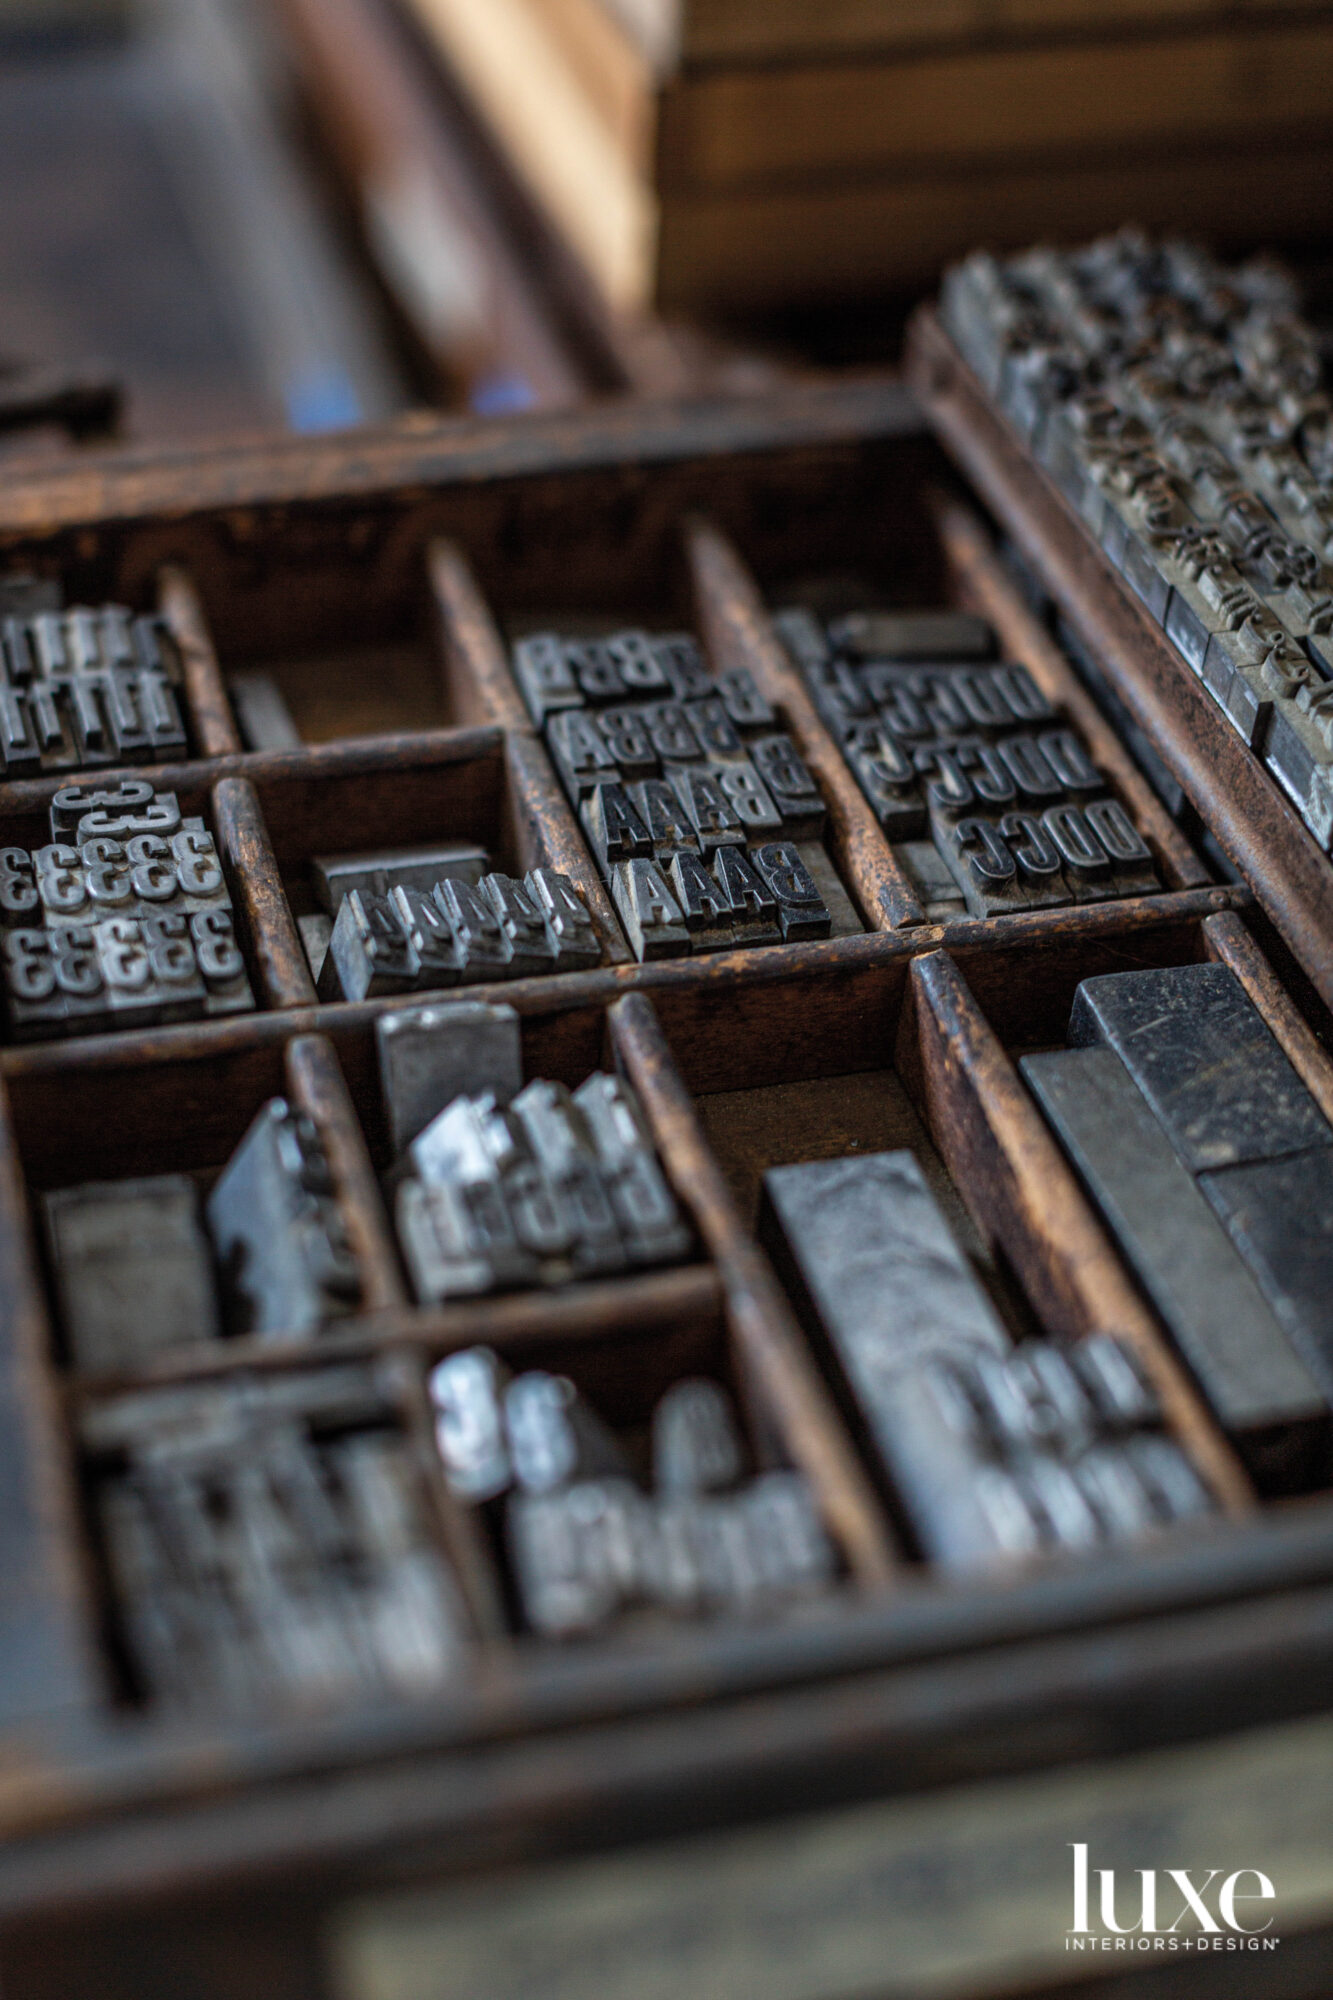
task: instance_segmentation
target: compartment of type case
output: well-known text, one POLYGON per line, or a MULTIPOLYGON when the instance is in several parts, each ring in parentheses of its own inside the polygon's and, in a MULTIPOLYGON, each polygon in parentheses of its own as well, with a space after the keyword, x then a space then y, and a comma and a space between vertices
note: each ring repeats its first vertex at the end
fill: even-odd
MULTIPOLYGON (((149 1172, 145 1147, 126 1140, 140 1126, 142 1071, 111 1075, 108 1117, 81 1137, 75 1161, 63 1156, 53 1172, 39 1159, 29 1181, 30 1201, 43 1252, 56 1354, 79 1377, 122 1380, 227 1368, 232 1353, 314 1341, 401 1293, 377 1256, 376 1214, 367 1216, 365 1186, 374 1187, 332 1047, 316 1036, 267 1045, 262 1060, 203 1116, 164 1117, 154 1132, 149 1172)), ((77 1079, 66 1076, 56 1084, 71 1117, 82 1097, 77 1079)), ((164 1094, 172 1081, 159 1071, 164 1094)))
POLYGON ((826 1603, 839 1584, 844 1560, 824 1513, 817 1465, 798 1468, 772 1405, 745 1368, 718 1314, 649 1332, 629 1326, 587 1337, 457 1349, 429 1367, 426 1380, 443 1474, 458 1504, 471 1510, 502 1576, 510 1618, 518 1632, 540 1640, 627 1638, 647 1643, 674 1624, 723 1619, 770 1620, 826 1603))
POLYGON ((20 1041, 83 1035, 233 1014, 253 1009, 256 997, 243 946, 253 943, 242 889, 228 844, 215 838, 217 800, 190 781, 188 768, 154 776, 110 774, 43 789, 41 802, 10 794, 11 810, 0 816, 0 956, 6 1039, 20 1041))
MULTIPOLYGON (((1272 976, 1234 918, 1217 916, 1200 927, 1068 940, 1041 952, 1040 1004, 1013 955, 970 948, 960 966, 938 952, 916 960, 906 975, 905 1005, 849 1010, 827 993, 828 1031, 798 1041, 778 1030, 770 1059, 760 1021, 781 1009, 775 994, 752 996, 742 1021, 714 1028, 697 1056, 682 1022, 670 1041, 743 1221, 758 1231, 909 1549, 939 1567, 969 1572, 1052 1553, 1086 1555, 1254 1505, 1251 1477, 1268 1493, 1317 1490, 1328 1482, 1328 1399, 1311 1383, 1279 1420, 1272 1399, 1238 1417, 1207 1357, 1160 1315, 1130 1249, 1094 1215, 968 987, 1004 996, 1006 1032, 1017 1018, 1036 1033, 1066 980, 1188 964, 1225 949, 1277 995, 1272 976)), ((1282 998, 1283 1031, 1309 1039, 1282 998)), ((803 1001, 817 1016, 820 997, 806 986, 803 1001)), ((1230 1345, 1224 1326, 1212 1331, 1218 1352, 1230 1345)))
POLYGON ((290 909, 300 932, 307 979, 328 1000, 367 998, 582 970, 628 956, 615 919, 543 762, 526 739, 508 740, 492 732, 453 732, 374 745, 329 748, 259 761, 251 768, 290 909))
POLYGON ((77 1420, 87 1514, 104 1592, 105 1629, 121 1692, 158 1715, 252 1722, 438 1694, 471 1682, 478 1670, 478 1629, 466 1543, 413 1419, 411 1398, 386 1365, 271 1372, 141 1391, 87 1402, 77 1420))

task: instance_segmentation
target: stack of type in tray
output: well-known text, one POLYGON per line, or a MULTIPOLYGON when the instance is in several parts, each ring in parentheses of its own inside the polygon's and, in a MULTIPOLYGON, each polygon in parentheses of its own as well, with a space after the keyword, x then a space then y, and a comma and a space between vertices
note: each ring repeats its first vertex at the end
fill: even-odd
MULTIPOLYGON (((1267 957, 1264 909, 1219 861, 1225 824, 1159 795, 1018 586, 900 384, 869 379, 700 405, 624 405, 568 416, 267 444, 13 480, 0 497, 0 570, 17 607, 34 593, 160 620, 189 751, 179 760, 17 773, 0 784, 0 911, 6 954, 0 1102, 0 1663, 0 1973, 8 2000, 157 2000, 178 1990, 182 1928, 216 1939, 209 1997, 584 1992, 588 1965, 687 1967, 697 1991, 876 1992, 891 1950, 938 1991, 953 1931, 913 1905, 925 1851, 980 1936, 1012 1937, 997 1911, 1030 1906, 1034 1982, 1064 1980, 1069 1827, 1105 1853, 1128 1795, 1139 1866, 1178 1866, 1181 1799, 1267 1814, 1253 1855, 1275 1870, 1326 1816, 1327 1755, 1298 1731, 1333 1669, 1332 1269, 1322 1193, 1333 1166, 1333 1074, 1307 985, 1267 957), (214 994, 195 925, 235 963, 236 994, 214 994), (424 1878, 445 1898, 441 1917, 404 1916, 393 1898, 424 1878), (791 1985, 773 1895, 800 1921, 802 1986, 791 1985), (126 999, 118 1015, 69 990, 97 973, 126 999), (394 1957, 419 1935, 421 1983, 394 1957)), ((1140 718, 1136 740, 1154 771, 1175 750, 1140 718)), ((1066 603, 1079 658, 1116 671, 1066 603)), ((1329 937, 1313 922, 1296 944, 1317 975, 1329 937)), ((1014 1980, 983 1948, 967 1977, 1014 1980)))
POLYGON ((1333 27, 1323 6, 1224 5, 1217 0, 1100 0, 1093 6, 1070 0, 850 0, 833 7, 750 0, 400 0, 464 90, 525 188, 611 306, 754 307, 917 284, 978 239, 1021 242, 1040 227, 1071 231, 1110 226, 1129 211, 1152 223, 1298 235, 1328 222, 1333 27))

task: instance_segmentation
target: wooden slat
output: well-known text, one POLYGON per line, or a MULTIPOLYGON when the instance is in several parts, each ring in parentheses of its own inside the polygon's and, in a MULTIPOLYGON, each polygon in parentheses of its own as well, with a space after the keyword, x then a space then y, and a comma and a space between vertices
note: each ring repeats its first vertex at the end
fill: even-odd
POLYGON ((257 976, 256 1002, 277 1008, 314 1006, 316 997, 305 956, 282 886, 281 879, 253 784, 247 778, 222 778, 213 788, 213 810, 220 849, 230 871, 250 949, 252 981, 257 976))
POLYGON ((439 647, 455 711, 463 723, 526 730, 532 726, 509 667, 504 642, 462 550, 449 541, 435 540, 428 549, 427 566, 439 647))
POLYGON ((818 718, 811 699, 772 630, 758 590, 733 545, 711 523, 695 519, 686 528, 686 546, 695 588, 700 634, 717 668, 747 667, 769 699, 783 710, 796 744, 824 794, 829 814, 829 845, 845 881, 872 930, 924 923, 924 913, 842 754, 818 718))
POLYGON ((852 1574, 864 1587, 882 1587, 892 1579, 896 1564, 885 1518, 814 1366, 793 1313, 766 1259, 747 1235, 721 1171, 709 1147, 648 999, 630 994, 609 1010, 608 1023, 614 1053, 644 1105, 667 1171, 680 1200, 688 1207, 723 1280, 730 1322, 742 1354, 772 1406, 795 1459, 813 1481, 824 1513, 843 1548, 852 1574))
POLYGON ((243 747, 229 702, 201 599, 188 573, 176 565, 166 565, 159 575, 159 606, 180 651, 186 699, 193 726, 194 741, 200 754, 207 757, 240 752, 243 747))
POLYGON ((608 894, 541 742, 532 736, 516 732, 508 737, 507 758, 515 841, 522 870, 537 866, 548 866, 568 876, 590 912, 602 943, 604 964, 618 966, 634 962, 608 894))
POLYGON ((363 1308, 368 1312, 406 1305, 408 1294, 374 1170, 332 1044, 320 1034, 296 1037, 287 1047, 286 1066, 293 1106, 313 1121, 323 1140, 348 1235, 361 1274, 363 1308))

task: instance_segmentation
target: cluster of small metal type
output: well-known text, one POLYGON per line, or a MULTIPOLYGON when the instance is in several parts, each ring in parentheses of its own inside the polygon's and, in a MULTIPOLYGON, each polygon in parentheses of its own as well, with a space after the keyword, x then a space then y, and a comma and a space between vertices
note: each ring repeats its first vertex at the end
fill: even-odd
POLYGON ((1162 1410, 1128 1350, 1109 1336, 1097 1336, 1068 1351, 1034 1340, 1003 1356, 981 1352, 942 1356, 899 1384, 894 1471, 904 1496, 921 1518, 944 1530, 936 1558, 966 1562, 987 1551, 1016 1556, 1133 1540, 1171 1523, 1211 1512, 1211 1498, 1179 1444, 1161 1434, 1162 1410), (973 1512, 985 1525, 960 1533, 960 1520, 973 1512))
POLYGON ((51 843, 36 850, 0 848, 0 976, 8 1034, 15 1040, 114 1030, 252 1009, 255 1003, 235 933, 230 893, 213 839, 201 818, 182 817, 175 793, 156 793, 148 779, 124 779, 100 785, 95 781, 61 787, 50 801, 51 843))
POLYGON ((942 296, 945 324, 966 359, 1224 713, 1281 785, 1322 847, 1333 843, 1333 420, 1317 336, 1299 315, 1296 288, 1266 260, 1227 268, 1193 246, 1125 232, 1070 254, 1042 248, 1004 261, 977 255, 947 275, 942 296))
POLYGON ((761 1231, 806 1323, 825 1337, 923 1558, 959 1572, 1033 1554, 1128 1539, 1210 1508, 1209 1496, 1179 1445, 1159 1434, 1162 1410, 1130 1351, 1113 1338, 1097 1335, 1066 1351, 1035 1340, 1017 1347, 912 1151, 789 1164, 765 1173, 761 1231))
POLYGON ((335 1196, 329 1162, 316 1128, 278 1097, 263 1106, 203 1203, 193 1177, 179 1174, 80 1185, 47 1193, 43 1203, 51 1260, 70 1357, 76 1367, 90 1373, 132 1374, 164 1351, 233 1334, 293 1336, 313 1331, 360 1302, 359 1274, 335 1196))
POLYGON ((574 640, 547 632, 524 639, 514 647, 514 668, 523 695, 579 816, 636 955, 640 960, 828 936, 834 924, 823 887, 833 872, 820 842, 827 812, 818 786, 774 712, 746 670, 711 677, 692 637, 627 631, 603 640, 574 640))
POLYGON ((48 608, 0 618, 0 771, 9 778, 113 764, 142 764, 186 756, 187 740, 177 693, 181 670, 175 644, 163 619, 155 616, 136 617, 123 606, 48 608))
POLYGON ((168 1706, 262 1716, 277 1707, 315 1709, 349 1700, 429 1693, 466 1671, 469 1630, 455 1580, 435 1540, 411 1452, 370 1372, 343 1369, 146 1392, 102 1404, 84 1417, 83 1442, 97 1468, 97 1507, 126 1652, 139 1691, 168 1706))
POLYGON ((799 607, 777 614, 776 627, 887 835, 904 846, 903 860, 927 904, 948 902, 951 890, 976 917, 1156 892, 1162 887, 1149 849, 1076 730, 1061 718, 1023 665, 996 661, 995 637, 984 620, 956 613, 855 613, 823 624, 799 607), (919 845, 927 832, 948 873, 943 881, 919 845))
POLYGON ((315 889, 332 925, 318 977, 321 998, 348 1000, 593 968, 601 963, 602 946, 588 909, 569 878, 549 868, 534 869, 522 881, 492 870, 487 852, 471 843, 450 842, 370 853, 317 858, 313 870, 315 889))
POLYGON ((662 1172, 634 1094, 619 1078, 596 1072, 573 1094, 553 1081, 532 1081, 504 1107, 493 1094, 458 1097, 420 1132, 407 1151, 413 1176, 400 1182, 397 1198, 397 1228, 418 1296, 425 1303, 525 1286, 547 1285, 676 1262, 688 1254, 693 1240, 662 1172))
POLYGON ((526 1626, 544 1637, 570 1637, 589 1632, 634 1609, 689 1617, 766 1612, 828 1590, 836 1576, 837 1560, 803 1476, 781 1469, 747 1477, 744 1451, 729 1397, 717 1382, 701 1378, 678 1382, 658 1403, 652 1418, 652 1492, 633 1480, 622 1446, 567 1379, 536 1371, 512 1378, 487 1349, 471 1349, 441 1362, 430 1378, 438 1445, 447 1480, 460 1499, 480 1506, 505 1496, 504 1527, 511 1570, 526 1626))

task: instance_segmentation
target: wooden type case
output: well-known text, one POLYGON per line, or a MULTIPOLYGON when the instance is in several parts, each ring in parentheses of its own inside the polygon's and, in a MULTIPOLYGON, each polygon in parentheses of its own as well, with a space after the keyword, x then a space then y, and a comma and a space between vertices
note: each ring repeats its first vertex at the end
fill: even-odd
MULTIPOLYGON (((153 777, 212 814, 239 904, 261 1011, 246 1017, 3 1050, 0 1116, 3 1420, 0 1959, 18 1994, 167 1994, 173 1953, 189 1940, 201 1994, 322 1992, 325 1922, 354 1891, 579 1852, 1187 1739, 1310 1710, 1333 1654, 1333 1497, 1262 1506, 1018 1079, 1017 1054, 1062 1042, 1075 987, 1094 973, 1218 960, 1234 969, 1323 1109, 1333 1115, 1333 1068, 1252 935, 1249 891, 1212 881, 1022 603, 899 388, 874 382, 790 392, 768 402, 651 408, 235 449, 197 460, 114 462, 10 487, 0 502, 3 561, 60 576, 70 596, 163 602, 186 643, 196 759, 153 777), (157 1358, 133 1386, 164 1386, 358 1360, 392 1365, 392 1397, 468 1605, 469 1669, 437 1697, 245 1723, 161 1717, 126 1684, 78 1439, 81 1416, 132 1380, 85 1379, 68 1366, 34 1222, 45 1190, 145 1173, 192 1172, 207 1186, 262 1103, 281 1092, 317 1125, 361 1276, 362 1306, 321 1334, 187 1345, 157 1358), (637 1091, 697 1248, 678 1268, 425 1310, 412 1305, 384 1197, 390 1150, 375 1057, 375 1020, 412 999, 317 1005, 293 915, 314 853, 439 836, 483 840, 506 868, 563 867, 586 894, 606 943, 602 969, 468 990, 518 1009, 525 1074, 577 1085, 595 1067, 618 1067, 637 1091), (1068 1341, 1109 1328, 1134 1345, 1218 1511, 1211 1520, 1124 1550, 943 1587, 905 1555, 884 1489, 756 1236, 759 1176, 771 1164, 906 1146, 916 1151, 1013 1326, 1068 1341), (837 1587, 798 1616, 547 1645, 515 1633, 484 1542, 447 1492, 429 1447, 428 1364, 481 1342, 512 1364, 569 1372, 616 1423, 641 1427, 661 1387, 700 1371, 736 1388, 757 1452, 806 1474, 837 1553, 837 1587), (829 803, 829 849, 867 928, 863 936, 636 966, 509 672, 498 622, 564 614, 694 626, 715 666, 747 666, 782 710, 829 803), (987 920, 930 924, 771 630, 764 606, 820 570, 853 568, 892 601, 979 609, 1084 732, 1155 852, 1163 894, 987 920), (421 672, 395 682, 398 733, 264 754, 240 751, 224 688, 229 670, 321 658, 321 736, 362 715, 367 662, 378 645, 414 650, 421 672)), ((0 821, 18 835, 39 821, 52 783, 0 786, 0 821)))

